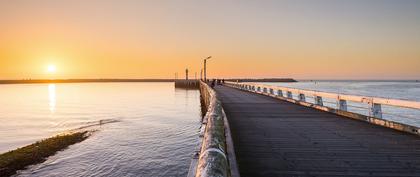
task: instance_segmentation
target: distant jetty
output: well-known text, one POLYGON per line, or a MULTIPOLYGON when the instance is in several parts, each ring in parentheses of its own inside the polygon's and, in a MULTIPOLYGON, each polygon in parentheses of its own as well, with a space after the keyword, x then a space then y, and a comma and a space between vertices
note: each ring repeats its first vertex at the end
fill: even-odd
POLYGON ((175 88, 179 88, 192 89, 198 89, 199 87, 199 80, 175 80, 175 88))
POLYGON ((174 82, 174 79, 64 79, 44 80, 38 79, 36 80, 28 79, 26 80, 0 80, 0 84, 27 84, 46 83, 81 83, 100 82, 174 82))

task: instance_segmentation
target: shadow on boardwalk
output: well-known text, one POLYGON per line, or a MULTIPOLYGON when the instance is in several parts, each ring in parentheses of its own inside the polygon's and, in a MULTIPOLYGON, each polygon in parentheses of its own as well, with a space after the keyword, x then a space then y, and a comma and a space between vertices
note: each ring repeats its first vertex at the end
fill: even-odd
POLYGON ((215 88, 222 102, 230 124, 239 168, 242 177, 259 176, 377 176, 420 176, 420 137, 367 123, 350 119, 269 97, 222 86, 216 86, 215 88))

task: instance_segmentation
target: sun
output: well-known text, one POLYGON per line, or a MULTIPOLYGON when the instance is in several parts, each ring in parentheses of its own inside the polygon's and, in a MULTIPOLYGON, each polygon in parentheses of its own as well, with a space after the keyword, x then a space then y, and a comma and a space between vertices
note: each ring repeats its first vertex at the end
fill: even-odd
POLYGON ((55 65, 50 64, 50 65, 47 66, 47 72, 50 73, 55 73, 57 69, 55 65))

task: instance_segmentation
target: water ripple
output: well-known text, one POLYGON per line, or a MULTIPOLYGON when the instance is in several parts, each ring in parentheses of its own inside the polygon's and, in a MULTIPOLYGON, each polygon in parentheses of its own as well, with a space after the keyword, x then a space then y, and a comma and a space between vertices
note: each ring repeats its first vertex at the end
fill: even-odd
MULTIPOLYGON (((22 114, 10 112, 14 106, 24 106, 20 102, 5 104, 9 107, 0 111, 0 115, 8 115, 9 118, 0 117, 4 119, 17 129, 23 129, 31 133, 27 135, 19 132, 6 132, 0 124, 0 136, 4 137, 13 134, 19 139, 39 133, 39 137, 47 137, 66 130, 76 131, 98 129, 95 133, 83 142, 75 144, 51 157, 43 163, 33 166, 26 170, 20 172, 17 176, 26 177, 36 177, 41 176, 46 177, 67 176, 71 177, 100 176, 114 177, 127 176, 152 176, 156 177, 165 176, 186 176, 191 159, 192 152, 198 140, 197 131, 200 125, 199 92, 195 90, 175 90, 171 83, 149 83, 145 84, 131 83, 103 84, 56 84, 56 104, 52 115, 48 108, 48 98, 38 98, 46 87, 34 85, 29 85, 25 90, 10 90, 10 93, 0 93, 0 97, 4 94, 23 93, 32 109, 24 110, 22 114), (78 90, 77 97, 67 91, 78 90), (46 103, 38 102, 34 100, 42 100, 46 103)), ((30 137, 32 142, 40 138, 30 137)))

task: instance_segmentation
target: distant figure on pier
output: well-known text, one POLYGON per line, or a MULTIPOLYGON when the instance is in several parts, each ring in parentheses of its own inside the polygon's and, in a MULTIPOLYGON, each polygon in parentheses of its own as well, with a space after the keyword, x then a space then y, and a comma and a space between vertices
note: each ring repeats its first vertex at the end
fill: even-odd
POLYGON ((222 79, 222 84, 226 83, 225 82, 225 79, 222 79))
POLYGON ((211 83, 211 87, 214 88, 215 86, 216 80, 214 78, 211 83))

